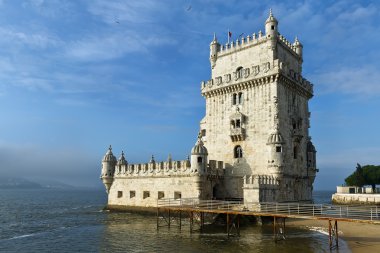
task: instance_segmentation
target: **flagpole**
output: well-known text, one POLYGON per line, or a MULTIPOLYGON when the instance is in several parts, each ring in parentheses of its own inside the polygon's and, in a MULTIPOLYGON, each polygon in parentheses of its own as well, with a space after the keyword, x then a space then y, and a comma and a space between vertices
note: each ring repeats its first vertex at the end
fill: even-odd
POLYGON ((228 36, 228 44, 230 44, 230 30, 228 28, 227 38, 228 36))

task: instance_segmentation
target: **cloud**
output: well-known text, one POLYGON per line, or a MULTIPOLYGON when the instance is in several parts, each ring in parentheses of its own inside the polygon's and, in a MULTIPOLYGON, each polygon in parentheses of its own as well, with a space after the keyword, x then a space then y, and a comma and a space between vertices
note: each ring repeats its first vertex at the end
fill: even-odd
POLYGON ((52 46, 57 46, 61 44, 61 41, 56 37, 49 34, 39 33, 28 32, 24 32, 20 29, 8 27, 8 28, 4 27, 0 27, 0 43, 5 44, 8 46, 14 47, 14 45, 25 46, 32 48, 41 49, 45 49, 52 46))
POLYGON ((156 18, 157 12, 160 12, 165 9, 163 6, 164 4, 160 1, 150 0, 128 1, 123 1, 119 0, 113 1, 108 1, 96 0, 91 2, 88 8, 89 12, 97 16, 101 17, 104 22, 109 23, 122 22, 141 23, 152 22, 156 18))
POLYGON ((380 75, 379 71, 374 66, 370 66, 361 66, 356 68, 350 67, 342 67, 338 69, 332 71, 316 74, 311 78, 321 86, 322 93, 344 93, 353 95, 358 96, 371 97, 375 97, 380 96, 380 84, 379 86, 380 75))

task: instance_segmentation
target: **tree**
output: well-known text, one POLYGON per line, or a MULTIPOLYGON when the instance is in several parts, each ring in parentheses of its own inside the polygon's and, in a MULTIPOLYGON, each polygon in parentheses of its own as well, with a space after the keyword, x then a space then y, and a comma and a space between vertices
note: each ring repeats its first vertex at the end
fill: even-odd
POLYGON ((374 190, 376 185, 376 184, 380 184, 380 166, 368 165, 363 166, 363 167, 359 164, 357 164, 356 171, 349 176, 345 179, 345 182, 347 186, 357 186, 361 187, 364 185, 371 185, 374 190))

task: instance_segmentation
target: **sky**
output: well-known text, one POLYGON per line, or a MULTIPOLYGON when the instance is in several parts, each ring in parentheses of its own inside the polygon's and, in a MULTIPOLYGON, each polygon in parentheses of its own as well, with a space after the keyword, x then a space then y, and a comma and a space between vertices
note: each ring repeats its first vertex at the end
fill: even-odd
POLYGON ((297 35, 304 47, 303 75, 314 84, 314 97, 310 100, 311 122, 310 134, 317 149, 317 164, 319 171, 314 186, 315 190, 334 190, 336 185, 344 184, 344 178, 355 170, 356 163, 380 165, 380 98, 380 25, 380 1, 337 0, 333 1, 311 1, 193 0, 71 0, 0 0, 0 177, 19 177, 36 180, 49 179, 80 186, 102 187, 99 178, 102 158, 111 143, 117 158, 124 151, 129 162, 147 163, 153 153, 157 160, 166 160, 169 153, 177 160, 186 158, 195 142, 200 122, 204 115, 206 105, 200 94, 200 81, 210 79, 209 45, 215 32, 220 42, 225 43, 229 29, 234 39, 242 33, 246 35, 263 30, 270 7, 279 22, 279 32, 292 42, 297 35))

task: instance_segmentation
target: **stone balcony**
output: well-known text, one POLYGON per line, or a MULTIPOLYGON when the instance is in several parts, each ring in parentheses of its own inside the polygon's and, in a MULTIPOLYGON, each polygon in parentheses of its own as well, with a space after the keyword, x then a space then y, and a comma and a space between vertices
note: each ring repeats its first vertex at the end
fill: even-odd
POLYGON ((230 131, 230 136, 232 141, 241 141, 245 139, 245 129, 243 128, 231 128, 230 131))

